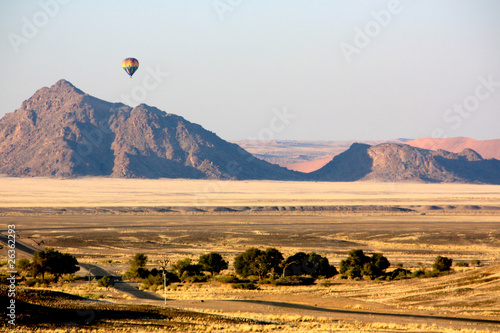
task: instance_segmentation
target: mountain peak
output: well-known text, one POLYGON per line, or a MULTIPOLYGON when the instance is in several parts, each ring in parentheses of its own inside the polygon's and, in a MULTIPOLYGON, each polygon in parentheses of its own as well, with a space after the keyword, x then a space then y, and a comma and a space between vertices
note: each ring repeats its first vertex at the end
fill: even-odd
POLYGON ((77 88, 70 82, 64 79, 61 79, 54 84, 54 85, 49 88, 49 90, 53 91, 66 92, 75 92, 79 94, 85 94, 84 92, 77 88))
POLYGON ((45 176, 68 177, 92 175, 97 176, 151 178, 165 177, 170 178, 270 179, 279 180, 301 178, 300 174, 255 158, 235 144, 228 143, 199 125, 191 123, 183 118, 144 104, 132 108, 119 103, 109 103, 86 94, 64 79, 51 86, 40 89, 16 111, 0 120, 0 173, 15 176, 45 176))

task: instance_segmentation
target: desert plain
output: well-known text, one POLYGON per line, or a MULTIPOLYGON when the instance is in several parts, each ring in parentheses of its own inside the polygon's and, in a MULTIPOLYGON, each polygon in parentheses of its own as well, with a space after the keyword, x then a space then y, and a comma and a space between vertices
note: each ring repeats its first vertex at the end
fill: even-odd
MULTIPOLYGON (((15 224, 18 246, 16 256, 30 258, 33 251, 50 247, 76 256, 81 266, 80 276, 122 276, 134 254, 141 252, 149 257, 147 268, 158 267, 158 259, 168 258, 171 263, 184 258, 196 259, 202 254, 214 251, 222 254, 229 263, 229 269, 220 274, 234 274, 232 263, 236 255, 251 247, 279 249, 285 257, 300 251, 317 253, 328 258, 336 269, 351 249, 361 249, 367 253, 382 252, 391 262, 390 270, 400 267, 410 270, 429 269, 437 256, 446 256, 458 262, 480 261, 481 265, 453 266, 454 272, 440 277, 391 281, 342 279, 338 276, 318 280, 311 286, 287 286, 259 285, 259 290, 239 290, 214 280, 204 283, 175 283, 167 287, 165 305, 163 287, 156 290, 141 290, 141 283, 121 281, 112 288, 97 287, 95 282, 80 281, 55 284, 38 288, 20 289, 20 297, 27 307, 44 305, 43 300, 55 297, 53 292, 64 292, 56 297, 66 312, 93 311, 96 318, 92 323, 41 323, 19 330, 64 331, 204 331, 352 332, 500 332, 500 185, 355 182, 350 183, 198 180, 86 178, 68 179, 1 177, 0 182, 0 219, 4 236, 7 225, 15 224), (73 298, 67 294, 82 296, 73 298)), ((3 243, 2 256, 6 257, 7 246, 3 243)))

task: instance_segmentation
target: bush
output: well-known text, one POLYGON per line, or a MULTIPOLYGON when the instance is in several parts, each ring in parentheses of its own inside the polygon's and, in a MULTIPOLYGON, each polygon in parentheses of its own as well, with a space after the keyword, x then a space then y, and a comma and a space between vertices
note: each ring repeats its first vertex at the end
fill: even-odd
POLYGON ((460 267, 469 267, 469 264, 465 262, 457 262, 456 261, 455 266, 460 267))
POLYGON ((310 285, 314 284, 315 280, 316 279, 312 277, 296 276, 289 276, 287 277, 282 277, 274 280, 270 280, 269 282, 274 285, 281 286, 286 286, 305 285, 310 285))
POLYGON ((449 271, 450 270, 452 265, 453 259, 452 259, 445 257, 438 256, 435 261, 432 267, 433 267, 433 269, 439 272, 449 271))
POLYGON ((249 282, 247 283, 238 283, 232 284, 232 288, 235 289, 256 290, 258 290, 259 289, 257 285, 253 283, 249 282))
POLYGON ((25 282, 25 283, 27 287, 38 287, 43 284, 47 284, 48 283, 44 280, 36 278, 32 278, 34 279, 27 279, 25 282))
POLYGON ((471 260, 471 264, 476 266, 480 266, 481 265, 481 261, 476 259, 475 260, 471 260))
POLYGON ((150 270, 140 267, 133 266, 128 270, 125 273, 123 277, 126 279, 135 280, 147 278, 150 274, 150 270))
POLYGON ((411 275, 412 278, 421 278, 425 277, 426 273, 426 271, 422 269, 420 269, 418 270, 413 272, 411 275))
POLYGON ((114 279, 109 276, 105 276, 98 280, 97 284, 99 287, 103 287, 108 288, 114 286, 114 279))
POLYGON ((66 275, 68 276, 63 276, 63 281, 66 282, 72 282, 80 280, 84 280, 85 278, 85 277, 77 275, 66 275))
POLYGON ((407 279, 412 276, 412 272, 409 270, 407 270, 402 268, 398 268, 393 271, 386 274, 390 280, 398 280, 407 279))
POLYGON ((184 272, 181 278, 181 279, 183 282, 196 283, 207 282, 209 278, 209 276, 203 274, 197 275, 191 275, 187 272, 184 272))
POLYGON ((222 283, 241 283, 242 281, 237 276, 233 275, 225 275, 217 277, 216 281, 222 283))

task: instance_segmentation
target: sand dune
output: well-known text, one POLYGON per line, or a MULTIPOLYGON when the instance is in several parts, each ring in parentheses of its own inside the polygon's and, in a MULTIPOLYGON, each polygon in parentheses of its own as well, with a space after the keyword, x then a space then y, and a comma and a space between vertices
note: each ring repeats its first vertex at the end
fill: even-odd
POLYGON ((438 138, 423 138, 410 141, 405 143, 415 147, 433 150, 441 149, 456 153, 460 152, 467 148, 473 149, 480 154, 483 158, 487 159, 491 158, 500 159, 500 139, 490 140, 482 140, 482 141, 464 137, 458 137, 454 138, 446 138, 442 139, 438 138))

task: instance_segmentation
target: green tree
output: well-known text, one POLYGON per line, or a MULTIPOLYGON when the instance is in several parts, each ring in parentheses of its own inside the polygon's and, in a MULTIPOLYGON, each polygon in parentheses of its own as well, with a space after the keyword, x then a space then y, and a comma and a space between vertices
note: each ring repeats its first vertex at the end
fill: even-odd
POLYGON ((452 259, 445 257, 438 256, 435 261, 432 267, 433 267, 434 270, 441 272, 448 271, 450 270, 452 265, 453 259, 452 259))
POLYGON ((259 279, 263 279, 272 272, 277 272, 283 259, 281 252, 274 248, 269 248, 264 251, 256 248, 250 248, 236 257, 234 263, 236 273, 244 277, 246 277, 254 275, 259 277, 259 279))
POLYGON ((213 277, 214 273, 218 274, 219 273, 223 270, 228 268, 228 262, 223 259, 222 255, 219 255, 221 254, 214 252, 212 252, 208 254, 201 255, 199 259, 199 265, 203 266, 201 270, 209 272, 213 277))
POLYGON ((368 276, 372 279, 384 275, 387 268, 390 267, 390 263, 385 256, 379 253, 375 253, 370 257, 364 254, 362 250, 356 249, 350 251, 347 259, 341 261, 340 266, 340 273, 345 277, 360 278, 363 276, 368 276))
POLYGON ((145 268, 148 259, 147 255, 146 255, 142 253, 136 253, 132 259, 130 261, 131 266, 126 272, 124 276, 124 278, 131 279, 142 279, 146 278, 149 274, 149 270, 145 268))
POLYGON ((53 249, 54 248, 49 248, 43 251, 38 251, 34 253, 33 260, 32 271, 35 278, 41 273, 43 279, 45 272, 49 272, 55 276, 55 283, 64 274, 71 274, 76 272, 80 269, 78 266, 78 262, 75 257, 67 253, 62 253, 53 249))
POLYGON ((133 258, 131 262, 131 267, 140 268, 145 268, 148 258, 144 253, 136 253, 133 258))
POLYGON ((282 265, 283 269, 283 276, 290 275, 309 275, 315 278, 322 276, 329 278, 339 273, 334 266, 329 264, 329 262, 327 258, 317 254, 313 252, 308 254, 303 252, 299 252, 287 258, 282 265))

